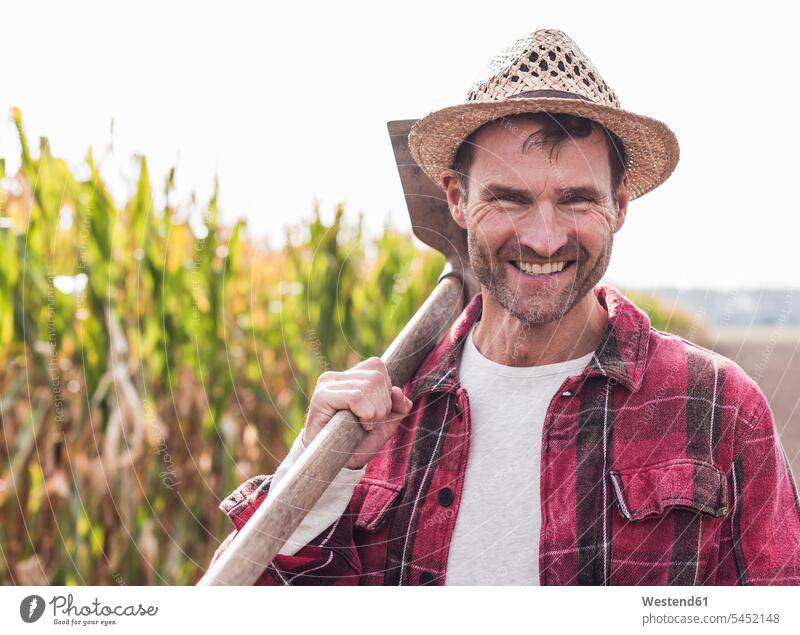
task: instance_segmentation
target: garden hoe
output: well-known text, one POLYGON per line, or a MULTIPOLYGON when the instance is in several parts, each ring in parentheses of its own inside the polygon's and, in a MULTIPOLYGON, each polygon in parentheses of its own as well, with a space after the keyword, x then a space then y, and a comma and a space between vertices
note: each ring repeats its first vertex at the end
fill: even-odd
MULTIPOLYGON (((466 232, 453 221, 443 192, 421 170, 411 155, 408 146, 408 134, 416 120, 389 121, 388 127, 414 233, 420 240, 444 254, 448 261, 434 290, 381 357, 386 366, 393 385, 403 386, 407 383, 446 330, 460 314, 469 299, 480 290, 470 268, 467 253, 466 232)), ((345 410, 336 413, 247 522, 198 583, 202 585, 253 585, 365 438, 366 434, 353 412, 345 410)))

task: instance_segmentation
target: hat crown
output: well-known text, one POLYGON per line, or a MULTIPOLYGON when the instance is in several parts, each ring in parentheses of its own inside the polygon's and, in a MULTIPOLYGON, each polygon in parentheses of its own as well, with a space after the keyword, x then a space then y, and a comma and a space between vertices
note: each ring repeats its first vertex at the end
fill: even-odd
POLYGON ((556 90, 575 94, 595 103, 620 109, 620 103, 615 93, 604 81, 595 67, 579 47, 563 31, 552 29, 541 29, 518 39, 491 59, 484 76, 475 83, 468 93, 465 102, 502 101, 531 90, 556 90))

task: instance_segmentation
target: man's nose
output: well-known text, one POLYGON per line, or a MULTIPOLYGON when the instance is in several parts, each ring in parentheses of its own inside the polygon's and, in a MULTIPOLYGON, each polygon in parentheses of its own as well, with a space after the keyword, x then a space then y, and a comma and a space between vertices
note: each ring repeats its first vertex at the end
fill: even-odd
POLYGON ((528 247, 533 250, 542 258, 547 258, 562 249, 568 242, 569 226, 559 215, 552 204, 545 202, 538 202, 517 224, 520 244, 528 247))

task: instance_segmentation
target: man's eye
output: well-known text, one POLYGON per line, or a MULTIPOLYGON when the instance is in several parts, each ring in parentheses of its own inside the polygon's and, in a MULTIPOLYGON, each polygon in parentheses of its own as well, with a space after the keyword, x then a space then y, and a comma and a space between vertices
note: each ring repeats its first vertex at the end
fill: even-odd
POLYGON ((517 203, 517 202, 521 202, 519 198, 517 196, 508 194, 502 194, 496 197, 495 196, 495 200, 500 200, 517 203))
POLYGON ((584 197, 572 197, 566 201, 566 203, 571 204, 575 204, 588 203, 592 202, 592 200, 588 198, 584 197))

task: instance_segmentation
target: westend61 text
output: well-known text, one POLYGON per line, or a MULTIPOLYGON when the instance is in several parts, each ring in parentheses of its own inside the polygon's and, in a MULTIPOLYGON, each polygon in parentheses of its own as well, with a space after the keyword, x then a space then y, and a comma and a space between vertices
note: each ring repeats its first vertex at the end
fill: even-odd
POLYGON ((708 596, 692 596, 688 598, 656 598, 652 596, 646 597, 642 596, 643 606, 655 606, 659 607, 666 606, 708 606, 708 596))

